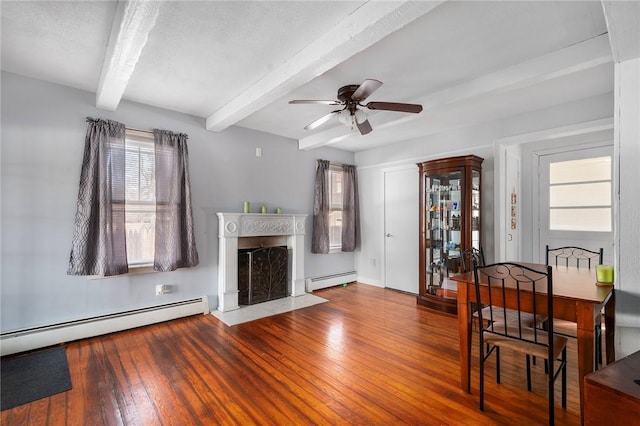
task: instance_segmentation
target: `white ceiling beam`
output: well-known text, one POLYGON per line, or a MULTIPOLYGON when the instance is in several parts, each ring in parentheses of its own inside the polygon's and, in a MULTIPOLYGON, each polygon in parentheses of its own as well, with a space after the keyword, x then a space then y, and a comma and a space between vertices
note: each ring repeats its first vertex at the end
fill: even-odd
MULTIPOLYGON (((489 96, 536 85, 543 82, 589 69, 612 61, 608 38, 605 34, 522 63, 485 75, 453 87, 409 101, 423 105, 423 112, 419 114, 402 116, 394 119, 398 115, 390 115, 388 120, 376 124, 375 129, 387 129, 404 124, 410 121, 428 119, 429 111, 449 105, 474 99, 483 96, 489 96)), ((348 138, 357 138, 362 136, 344 126, 339 126, 309 136, 299 140, 299 149, 304 150, 312 149, 343 141, 348 138)))
POLYGON ((221 131, 243 119, 302 85, 331 69, 337 65, 429 12, 444 1, 406 1, 383 2, 371 0, 364 4, 348 16, 332 29, 250 87, 226 105, 206 118, 206 129, 213 131, 221 131))
POLYGON ((640 57, 640 2, 636 1, 621 1, 604 1, 602 2, 605 19, 608 29, 612 52, 614 59, 617 63, 640 57))
POLYGON ((117 108, 147 40, 150 32, 155 25, 159 12, 161 1, 119 1, 117 7, 102 69, 96 97, 96 104, 97 108, 113 111, 117 108))

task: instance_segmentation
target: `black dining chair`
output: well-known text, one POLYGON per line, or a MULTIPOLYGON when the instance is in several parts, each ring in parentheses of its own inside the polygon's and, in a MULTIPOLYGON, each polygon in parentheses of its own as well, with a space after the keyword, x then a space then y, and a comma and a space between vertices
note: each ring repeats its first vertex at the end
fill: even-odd
MULTIPOLYGON (((485 266, 485 260, 483 251, 481 246, 479 249, 472 247, 462 251, 460 255, 463 272, 471 272, 474 264, 481 266, 485 266)), ((510 308, 503 310, 494 310, 493 320, 499 322, 510 322, 518 320, 518 313, 510 308)), ((528 327, 543 327, 543 323, 547 318, 539 317, 536 319, 533 314, 525 312, 520 312, 520 316, 519 320, 528 327)), ((480 323, 480 317, 478 311, 479 308, 483 309, 485 322, 490 317, 489 312, 489 307, 472 303, 470 320, 476 323, 480 323)), ((474 329, 473 324, 469 324, 470 329, 474 329)), ((536 359, 534 356, 533 360, 534 366, 536 363, 536 359)), ((531 361, 527 357, 527 364, 531 361)), ((471 341, 471 333, 468 340, 471 341)), ((530 364, 526 367, 530 369, 530 364)), ((474 328, 480 328, 478 325, 474 328)), ((530 388, 530 383, 527 384, 530 388)))
POLYGON ((546 245, 545 265, 566 266, 585 267, 590 268, 603 263, 603 247, 596 251, 574 246, 568 246, 556 248, 550 248, 549 245, 546 245))
POLYGON ((553 426, 555 405, 554 396, 554 385, 557 378, 561 375, 562 407, 566 409, 566 371, 567 359, 566 354, 567 338, 554 333, 553 308, 553 289, 552 268, 548 266, 538 270, 519 264, 506 262, 483 266, 474 265, 474 275, 476 300, 486 300, 489 318, 484 318, 485 310, 478 310, 481 325, 479 351, 479 375, 480 379, 479 404, 480 410, 484 412, 484 377, 485 363, 492 353, 496 354, 496 381, 500 384, 500 349, 505 349, 525 354, 527 358, 527 376, 528 390, 531 391, 531 373, 529 360, 531 356, 543 358, 550 369, 547 375, 549 416, 549 424, 553 426), (525 308, 535 316, 543 316, 548 314, 548 330, 527 326, 520 321, 502 322, 494 320, 499 315, 506 317, 505 299, 520 318, 525 308), (535 292, 546 292, 547 296, 546 306, 538 306, 535 292), (555 369, 556 361, 560 362, 555 369))
MULTIPOLYGON (((485 260, 483 251, 481 247, 477 249, 473 247, 468 249, 463 250, 460 255, 463 272, 469 272, 473 270, 474 263, 480 266, 485 266, 485 260)), ((524 322, 528 327, 541 326, 545 318, 540 318, 536 321, 534 315, 524 312, 520 312, 520 320, 524 322)), ((517 316, 517 312, 510 309, 505 309, 506 317, 502 316, 502 312, 495 311, 495 315, 494 320, 500 322, 515 320, 517 316)), ((476 319, 478 318, 478 308, 476 304, 472 308, 473 313, 472 317, 476 319)), ((485 314, 484 319, 488 318, 488 307, 484 306, 483 307, 485 314)))
MULTIPOLYGON (((597 251, 575 246, 568 246, 556 248, 551 248, 546 244, 545 264, 559 266, 583 268, 591 268, 603 263, 603 247, 597 251)), ((598 314, 594 330, 597 360, 595 364, 596 370, 603 361, 602 334, 602 317, 598 314)), ((570 321, 555 319, 555 333, 573 338, 577 338, 577 323, 570 321)))

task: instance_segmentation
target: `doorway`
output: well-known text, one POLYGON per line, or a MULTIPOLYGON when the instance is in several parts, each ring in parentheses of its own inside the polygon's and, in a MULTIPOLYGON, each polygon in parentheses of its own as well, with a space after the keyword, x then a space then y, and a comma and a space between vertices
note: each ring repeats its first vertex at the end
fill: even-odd
POLYGON ((539 196, 538 212, 539 236, 539 255, 542 263, 545 258, 545 248, 547 244, 551 247, 577 246, 596 251, 602 247, 604 251, 604 263, 613 264, 613 176, 612 172, 613 146, 604 146, 571 150, 540 155, 538 164, 539 196))

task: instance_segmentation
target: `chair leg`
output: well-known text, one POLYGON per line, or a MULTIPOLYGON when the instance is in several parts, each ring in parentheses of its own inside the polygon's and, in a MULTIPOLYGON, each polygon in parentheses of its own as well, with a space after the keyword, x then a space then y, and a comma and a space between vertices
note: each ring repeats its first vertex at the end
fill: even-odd
MULTIPOLYGON (((484 364, 485 358, 484 349, 484 345, 482 341, 482 337, 480 337, 480 343, 479 372, 479 407, 480 411, 484 411, 484 364)), ((482 331, 479 332, 482 333, 482 331)))
POLYGON ((603 356, 602 333, 602 329, 601 324, 597 324, 595 332, 596 336, 596 350, 597 360, 595 368, 598 369, 599 365, 603 365, 603 356))
POLYGON ((528 353, 526 356, 526 362, 527 382, 527 389, 530 393, 531 391, 531 369, 530 365, 531 357, 528 353))
MULTIPOLYGON (((468 381, 469 387, 468 391, 471 392, 471 354, 473 331, 473 316, 469 314, 468 328, 467 332, 469 344, 467 348, 467 354, 468 364, 467 368, 468 374, 468 381)), ((474 312, 473 307, 473 303, 471 312, 474 312)))
POLYGON ((566 345, 562 353, 562 360, 563 364, 562 371, 562 405, 563 409, 566 409, 567 392, 566 389, 566 378, 567 374, 566 369, 566 345))
POLYGON ((555 406, 554 399, 554 387, 555 379, 554 381, 555 375, 553 365, 553 359, 548 361, 549 368, 549 372, 547 376, 548 380, 548 393, 549 425, 554 425, 554 410, 555 406))
POLYGON ((496 356, 496 381, 499 385, 500 383, 500 348, 498 347, 495 348, 496 356))

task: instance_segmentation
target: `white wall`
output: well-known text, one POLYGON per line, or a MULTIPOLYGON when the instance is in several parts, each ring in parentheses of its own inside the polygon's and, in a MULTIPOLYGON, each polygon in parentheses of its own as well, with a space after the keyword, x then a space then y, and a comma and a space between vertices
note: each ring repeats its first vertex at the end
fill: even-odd
POLYGON ((315 255, 310 253, 310 238, 315 160, 321 158, 346 163, 354 163, 353 153, 328 148, 299 152, 296 141, 246 129, 233 127, 219 134, 205 131, 204 119, 124 101, 114 113, 95 109, 95 94, 2 72, 1 79, 2 124, 1 135, 1 222, 2 226, 1 271, 1 329, 5 331, 87 317, 208 295, 212 308, 217 307, 217 211, 240 212, 243 200, 250 200, 254 208, 266 203, 271 210, 281 206, 285 213, 308 213, 305 261, 305 276, 310 277, 354 270, 354 253, 315 255), (72 237, 87 116, 118 120, 130 127, 144 129, 158 128, 187 133, 197 248, 200 256, 200 266, 178 271, 94 280, 66 275, 72 237), (157 298, 154 289, 156 284, 174 284, 175 293, 157 298), (262 147, 263 157, 255 157, 255 147, 262 147))
MULTIPOLYGON (((495 219, 494 167, 495 145, 496 141, 517 135, 584 122, 612 117, 613 111, 613 93, 603 95, 557 106, 546 110, 533 112, 516 116, 503 120, 467 127, 462 127, 417 139, 356 153, 355 159, 358 166, 363 230, 362 248, 356 255, 356 264, 359 280, 379 285, 384 285, 382 271, 384 251, 383 242, 384 224, 382 192, 381 188, 382 170, 387 167, 411 164, 432 159, 470 154, 474 154, 484 158, 482 174, 482 243, 488 263, 497 258, 494 251, 495 241, 495 219), (372 258, 377 260, 373 266, 372 258)), ((527 217, 524 213, 529 206, 522 205, 523 216, 520 217, 523 227, 520 237, 524 242, 531 238, 531 234, 523 229, 531 226, 526 223, 527 217)), ((532 196, 526 192, 526 188, 522 188, 522 196, 532 196)), ((417 250, 417 247, 407 247, 406 250, 417 250)), ((527 179, 523 170, 523 179, 527 179)))
POLYGON ((615 238, 618 247, 616 263, 617 276, 616 281, 616 340, 620 343, 617 358, 640 350, 640 191, 638 187, 640 178, 640 57, 615 64, 616 93, 615 98, 615 126, 614 145, 617 153, 616 170, 618 179, 617 193, 619 197, 619 209, 616 213, 618 225, 615 238))

